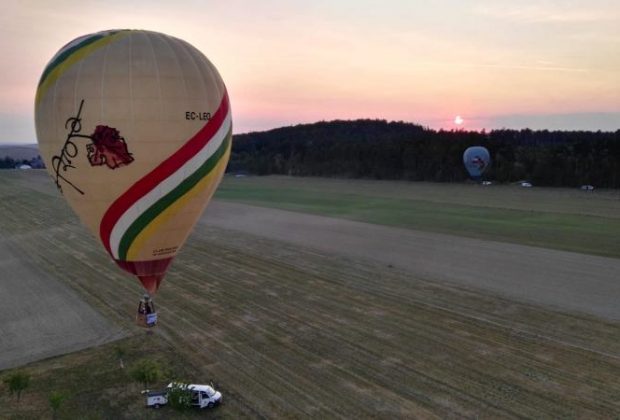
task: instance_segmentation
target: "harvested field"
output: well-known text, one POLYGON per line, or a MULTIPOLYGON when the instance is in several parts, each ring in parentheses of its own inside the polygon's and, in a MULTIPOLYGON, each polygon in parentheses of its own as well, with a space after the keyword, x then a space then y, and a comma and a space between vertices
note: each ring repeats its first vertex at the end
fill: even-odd
MULTIPOLYGON (((209 212, 176 260, 156 300, 162 322, 151 337, 158 352, 170 347, 190 370, 176 372, 191 382, 214 380, 223 393, 226 403, 211 413, 217 418, 412 418, 524 418, 612 418, 620 413, 620 323, 591 315, 522 302, 445 279, 418 276, 405 265, 389 267, 379 259, 272 236, 266 223, 263 234, 247 232, 240 220, 234 229, 209 224, 209 212)), ((29 239, 16 242, 17 255, 28 255, 33 264, 65 283, 107 317, 138 336, 143 333, 131 323, 140 287, 111 263, 99 245, 74 220, 49 183, 49 195, 41 193, 48 179, 16 172, 1 184, 3 196, 12 195, 13 206, 0 207, 3 236, 29 235, 29 239)), ((93 399, 92 412, 120 418, 135 418, 142 413, 153 418, 170 418, 170 409, 147 413, 107 380, 103 363, 109 363, 109 376, 118 369, 113 358, 107 361, 100 350, 92 350, 101 361, 103 394, 121 393, 113 408, 108 398, 93 399)), ((41 402, 54 385, 44 382, 56 364, 71 365, 71 357, 88 357, 88 351, 24 367, 44 384, 33 390, 31 397, 41 402)), ((0 417, 49 415, 41 406, 22 412, 3 392, 0 396, 0 417)), ((84 376, 84 370, 55 369, 67 381, 84 376)), ((69 402, 63 414, 69 418, 85 414, 69 402)), ((339 221, 333 221, 332 232, 338 232, 339 221)))
POLYGON ((124 334, 120 328, 107 320, 94 309, 86 304, 76 293, 60 281, 49 275, 43 270, 29 263, 23 255, 16 255, 16 247, 10 241, 2 240, 0 247, 0 370, 25 364, 32 361, 103 344, 121 338, 124 334))
POLYGON ((620 283, 617 278, 620 271, 620 259, 603 257, 527 246, 390 227, 226 202, 213 202, 201 222, 301 246, 308 246, 331 255, 340 255, 372 260, 383 264, 384 270, 398 268, 417 278, 448 282, 495 292, 507 297, 569 311, 576 311, 620 321, 620 283))
MULTIPOLYGON (((0 370, 24 364, 36 360, 98 345, 121 338, 125 334, 123 329, 108 320, 92 307, 84 303, 80 296, 52 272, 48 270, 49 264, 40 264, 32 260, 21 245, 60 231, 57 226, 44 226, 37 214, 38 210, 29 196, 32 190, 25 188, 23 196, 16 184, 2 182, 0 188, 0 370)), ((62 265, 62 259, 55 262, 62 265)))

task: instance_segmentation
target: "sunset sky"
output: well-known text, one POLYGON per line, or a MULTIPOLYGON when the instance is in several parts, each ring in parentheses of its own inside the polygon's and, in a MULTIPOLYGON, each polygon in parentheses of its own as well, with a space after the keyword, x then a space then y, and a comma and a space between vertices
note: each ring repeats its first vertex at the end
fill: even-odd
POLYGON ((465 129, 522 128, 620 130, 620 0, 439 0, 435 1, 395 0, 359 0, 167 1, 93 0, 0 1, 0 142, 34 142, 33 102, 37 83, 43 68, 60 47, 79 35, 115 28, 150 29, 184 39, 200 49, 218 68, 230 92, 235 134, 321 120, 367 118, 410 121, 434 128, 455 128, 455 116, 462 116, 465 129))

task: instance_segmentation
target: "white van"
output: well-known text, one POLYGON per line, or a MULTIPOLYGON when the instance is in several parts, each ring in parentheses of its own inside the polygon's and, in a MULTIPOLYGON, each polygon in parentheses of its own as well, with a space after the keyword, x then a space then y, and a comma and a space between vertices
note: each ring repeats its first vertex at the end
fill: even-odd
MULTIPOLYGON (((191 391, 191 405, 196 407, 203 408, 207 407, 210 408, 220 404, 222 401, 222 394, 211 386, 208 385, 192 384, 187 385, 183 384, 176 384, 191 391)), ((167 391, 173 387, 174 383, 170 383, 167 387, 166 391, 156 392, 147 392, 147 407, 151 407, 158 408, 168 403, 167 391)))
MULTIPOLYGON (((183 384, 177 384, 182 387, 186 387, 187 389, 191 390, 191 405, 196 407, 203 408, 207 407, 210 408, 220 404, 222 401, 222 394, 218 391, 216 391, 213 387, 208 385, 192 384, 187 385, 183 384)), ((169 389, 173 387, 173 383, 170 383, 167 388, 169 389)))
POLYGON ((206 407, 210 408, 220 404, 222 401, 222 394, 218 391, 214 390, 214 388, 208 385, 203 385, 191 384, 187 386, 192 392, 192 405, 202 408, 206 407))

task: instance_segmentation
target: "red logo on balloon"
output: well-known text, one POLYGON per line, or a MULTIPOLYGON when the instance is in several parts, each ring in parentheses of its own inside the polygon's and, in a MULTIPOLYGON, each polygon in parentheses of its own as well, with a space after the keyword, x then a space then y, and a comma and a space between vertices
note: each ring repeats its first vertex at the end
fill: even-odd
POLYGON ((81 138, 89 139, 93 142, 87 144, 87 158, 92 166, 100 166, 105 164, 111 169, 113 169, 130 164, 134 159, 128 149, 124 138, 120 135, 119 131, 115 128, 104 125, 97 125, 92 135, 88 136, 80 133, 82 129, 82 120, 81 115, 85 100, 82 99, 76 116, 68 118, 65 124, 65 128, 70 130, 60 153, 51 158, 56 180, 57 188, 62 192, 61 180, 75 189, 78 193, 84 195, 84 191, 68 179, 65 173, 71 168, 76 168, 73 159, 77 157, 79 150, 77 145, 74 141, 81 138))
POLYGON ((128 150, 125 140, 115 128, 103 125, 97 125, 93 134, 90 137, 94 143, 87 144, 88 158, 91 165, 96 166, 106 165, 111 169, 115 169, 121 166, 130 164, 134 159, 128 150))

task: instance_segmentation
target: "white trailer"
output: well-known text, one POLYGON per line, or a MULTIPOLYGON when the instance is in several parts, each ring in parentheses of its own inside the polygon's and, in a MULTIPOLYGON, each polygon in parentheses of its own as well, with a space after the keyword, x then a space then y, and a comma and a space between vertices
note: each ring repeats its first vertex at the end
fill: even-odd
POLYGON ((168 400, 167 399, 167 391, 160 391, 156 392, 146 392, 146 403, 147 407, 159 408, 160 407, 167 404, 168 400))

